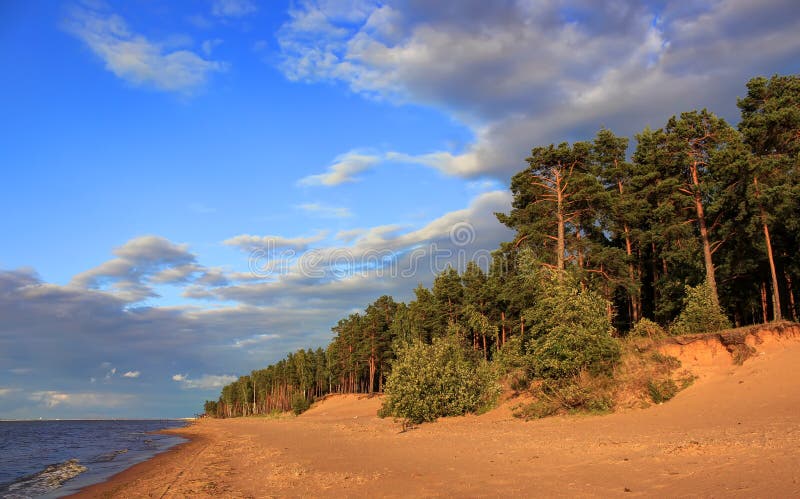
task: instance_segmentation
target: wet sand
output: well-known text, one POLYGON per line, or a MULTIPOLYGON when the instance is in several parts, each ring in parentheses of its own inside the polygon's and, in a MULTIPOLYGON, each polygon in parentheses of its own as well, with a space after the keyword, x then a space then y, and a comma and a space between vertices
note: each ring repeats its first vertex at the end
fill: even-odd
POLYGON ((192 440, 79 493, 76 497, 293 497, 544 496, 631 496, 800 497, 800 342, 767 344, 741 367, 718 361, 706 363, 694 385, 666 404, 602 416, 569 416, 526 422, 511 417, 511 402, 485 415, 448 418, 404 432, 398 422, 375 417, 381 399, 350 395, 329 398, 299 417, 205 420, 172 432, 192 440))

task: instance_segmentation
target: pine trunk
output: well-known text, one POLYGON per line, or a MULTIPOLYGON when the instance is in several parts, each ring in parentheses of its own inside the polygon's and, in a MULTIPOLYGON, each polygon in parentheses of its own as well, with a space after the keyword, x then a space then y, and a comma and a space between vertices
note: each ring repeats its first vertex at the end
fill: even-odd
POLYGON ((502 341, 502 345, 504 345, 506 341, 505 317, 505 312, 501 310, 501 321, 502 341))
POLYGON ((706 271, 706 278, 712 293, 712 299, 715 305, 719 306, 719 300, 715 275, 715 269, 713 263, 709 237, 700 190, 697 164, 696 162, 691 165, 692 180, 694 187, 694 201, 700 232, 703 249, 704 260, 706 271))
MULTIPOLYGON (((781 320, 781 308, 777 275, 769 230, 768 228, 766 212, 759 202, 760 219, 764 234, 767 253, 770 268, 772 283, 772 293, 773 315, 775 321, 781 320)), ((760 193, 757 176, 753 180, 755 188, 756 198, 758 200, 760 193)))
POLYGON ((784 268, 784 275, 787 287, 787 292, 789 300, 790 312, 793 321, 797 322, 797 315, 795 301, 794 293, 792 285, 792 281, 790 276, 788 272, 784 268))
MULTIPOLYGON (((626 222, 623 226, 625 241, 626 252, 629 260, 628 267, 629 280, 631 284, 636 284, 637 282, 632 256, 633 256, 631 239, 630 236, 630 230, 626 222)), ((634 291, 629 293, 631 302, 633 324, 639 321, 639 299, 638 292, 634 291)), ((617 181, 620 196, 621 198, 624 192, 622 181, 617 181)))
POLYGON ((557 204, 557 242, 556 246, 557 268, 559 271, 563 271, 565 267, 565 228, 564 205, 563 192, 561 186, 562 179, 561 178, 560 172, 557 171, 555 175, 556 198, 557 204))

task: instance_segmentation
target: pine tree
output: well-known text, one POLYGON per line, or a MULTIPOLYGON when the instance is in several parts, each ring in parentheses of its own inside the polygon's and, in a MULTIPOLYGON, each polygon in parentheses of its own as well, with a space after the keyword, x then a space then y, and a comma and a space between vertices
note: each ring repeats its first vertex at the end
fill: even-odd
MULTIPOLYGON (((751 164, 751 175, 752 195, 758 208, 759 220, 765 244, 765 251, 769 262, 774 319, 780 320, 782 308, 776 258, 776 248, 779 252, 777 256, 796 254, 798 249, 796 244, 797 238, 788 233, 777 233, 778 240, 773 242, 775 220, 780 220, 785 228, 792 227, 797 234, 799 213, 797 200, 799 195, 797 165, 800 160, 800 75, 776 76, 769 79, 761 77, 751 79, 747 84, 748 95, 737 102, 743 116, 738 127, 754 155, 751 164)), ((792 286, 791 271, 785 267, 796 267, 796 260, 782 262, 786 279, 786 288, 790 303, 790 313, 795 320, 797 316, 792 286)))

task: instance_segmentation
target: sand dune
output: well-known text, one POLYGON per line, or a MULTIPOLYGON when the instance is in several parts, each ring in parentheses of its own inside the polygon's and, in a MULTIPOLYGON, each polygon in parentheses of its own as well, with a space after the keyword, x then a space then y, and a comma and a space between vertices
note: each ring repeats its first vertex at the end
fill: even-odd
POLYGON ((417 496, 699 496, 800 497, 800 334, 766 334, 749 340, 759 351, 742 366, 734 366, 729 353, 712 342, 704 345, 695 341, 665 346, 701 376, 696 383, 666 404, 604 416, 558 417, 524 423, 511 417, 507 404, 485 415, 443 419, 403 433, 398 423, 374 417, 381 400, 350 395, 330 397, 301 416, 275 420, 250 418, 226 420, 204 420, 177 433, 191 437, 192 441, 81 493, 80 497, 130 497, 417 496))

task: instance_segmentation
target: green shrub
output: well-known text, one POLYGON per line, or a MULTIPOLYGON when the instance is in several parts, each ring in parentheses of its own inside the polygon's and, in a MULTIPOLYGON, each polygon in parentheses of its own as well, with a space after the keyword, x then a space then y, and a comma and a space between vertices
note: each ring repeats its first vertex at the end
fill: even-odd
POLYGON ((664 328, 657 323, 647 318, 641 318, 634 326, 629 333, 629 336, 636 337, 644 337, 653 339, 664 338, 667 334, 664 328))
POLYGON ((309 409, 311 405, 311 401, 308 400, 303 393, 296 393, 292 399, 292 408, 295 415, 299 415, 309 409))
POLYGON ((534 419, 546 417, 561 412, 567 412, 571 413, 580 412, 603 413, 612 411, 614 407, 613 390, 613 379, 605 375, 593 376, 584 371, 577 376, 568 379, 546 380, 537 385, 532 391, 536 401, 521 407, 513 413, 517 417, 528 419, 534 419))
POLYGON ((705 282, 693 287, 686 286, 682 311, 670 329, 670 333, 676 335, 691 334, 718 331, 732 326, 720 307, 714 300, 712 291, 709 284, 705 282))
POLYGON ((538 377, 555 379, 576 376, 582 369, 594 374, 609 373, 620 358, 621 350, 618 341, 612 337, 613 328, 607 313, 607 302, 595 292, 585 289, 565 274, 543 274, 539 296, 535 306, 525 311, 525 319, 531 333, 532 340, 528 346, 533 374, 538 377))
POLYGON ((524 354, 522 342, 520 336, 512 336, 503 346, 495 351, 492 359, 493 363, 497 366, 500 373, 505 374, 513 372, 521 368, 526 368, 530 363, 530 359, 524 354))
POLYGON ((678 393, 679 389, 676 383, 671 378, 659 381, 655 380, 650 380, 648 383, 648 390, 651 400, 655 403, 661 403, 670 400, 678 393))
POLYGON ((464 350, 457 339, 451 336, 435 340, 431 346, 417 340, 404 346, 398 351, 385 387, 386 396, 379 415, 402 418, 411 423, 419 423, 433 421, 439 417, 461 415, 485 410, 495 401, 500 391, 495 371, 489 363, 464 350))
POLYGON ((522 406, 516 409, 513 413, 515 417, 527 420, 534 419, 538 419, 554 415, 558 412, 560 406, 549 400, 538 400, 522 406))
POLYGON ((555 402, 558 406, 569 411, 608 412, 614 408, 613 398, 610 391, 611 379, 604 376, 596 377, 583 373, 577 377, 567 380, 556 380, 546 381, 541 388, 543 394, 555 402))

